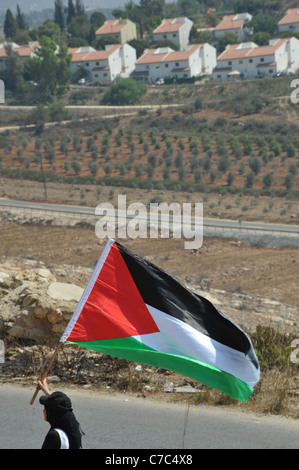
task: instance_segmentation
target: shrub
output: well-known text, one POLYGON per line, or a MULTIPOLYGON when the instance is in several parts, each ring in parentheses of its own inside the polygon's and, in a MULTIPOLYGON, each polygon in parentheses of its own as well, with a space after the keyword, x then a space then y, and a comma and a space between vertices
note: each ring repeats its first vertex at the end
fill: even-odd
POLYGON ((146 92, 147 88, 146 84, 142 82, 138 82, 132 79, 128 78, 118 78, 106 91, 102 100, 103 104, 114 105, 128 105, 135 104, 139 102, 143 94, 146 92))
POLYGON ((245 183, 247 188, 251 188, 253 186, 254 180, 254 176, 253 172, 249 172, 246 176, 246 183, 245 183))
POLYGON ((274 175, 272 171, 270 172, 269 172, 265 175, 264 175, 263 179, 263 183, 265 188, 270 188, 272 184, 274 179, 274 175))
POLYGON ((248 160, 249 167, 256 176, 260 171, 262 166, 261 160, 256 156, 252 157, 248 160))
POLYGON ((256 330, 253 334, 250 335, 255 350, 260 364, 261 368, 265 369, 282 368, 290 365, 291 343, 294 338, 292 334, 285 334, 270 326, 257 325, 256 330))
POLYGON ((292 173, 288 172, 285 177, 284 186, 285 184, 286 189, 290 190, 291 188, 292 190, 293 185, 293 181, 294 175, 292 173))
POLYGON ((82 166, 80 162, 77 158, 73 158, 72 161, 71 165, 73 170, 75 171, 76 175, 79 175, 80 171, 81 173, 82 166))

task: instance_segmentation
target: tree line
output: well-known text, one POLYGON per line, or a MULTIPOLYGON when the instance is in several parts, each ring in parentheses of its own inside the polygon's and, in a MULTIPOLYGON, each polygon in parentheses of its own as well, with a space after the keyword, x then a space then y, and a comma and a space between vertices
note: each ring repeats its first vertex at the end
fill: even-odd
MULTIPOLYGON (((246 12, 260 16, 253 25, 258 31, 272 34, 277 25, 277 19, 266 7, 271 5, 270 0, 178 0, 170 2, 165 0, 139 0, 138 4, 132 0, 128 0, 124 7, 112 10, 113 18, 126 18, 134 22, 137 26, 138 34, 137 53, 148 47, 152 32, 160 23, 163 18, 168 18, 184 16, 188 17, 194 22, 194 27, 191 32, 190 41, 206 39, 212 39, 208 37, 197 37, 197 28, 208 26, 215 26, 221 19, 223 13, 233 13, 246 12)), ((20 44, 25 44, 32 40, 36 40, 43 34, 47 35, 57 42, 67 42, 69 47, 77 47, 91 45, 97 49, 103 49, 107 41, 96 43, 95 31, 102 26, 107 18, 99 11, 94 11, 90 14, 87 13, 82 0, 54 0, 53 20, 48 20, 37 28, 29 29, 25 16, 18 4, 15 17, 10 8, 6 12, 4 27, 5 39, 20 44)), ((109 37, 110 42, 115 38, 109 37)), ((265 42, 269 38, 263 38, 265 42)), ((258 38, 261 43, 262 38, 258 38)))
POLYGON ((43 34, 54 40, 59 44, 66 43, 71 47, 77 47, 76 40, 80 39, 78 46, 85 45, 92 42, 95 38, 95 33, 96 29, 103 25, 106 19, 105 15, 99 12, 95 11, 88 18, 82 0, 76 0, 74 4, 73 0, 68 0, 67 6, 65 7, 62 0, 55 0, 54 5, 54 12, 52 20, 48 20, 36 28, 30 29, 26 21, 25 16, 22 12, 19 5, 17 5, 17 11, 15 17, 11 10, 7 9, 4 22, 4 33, 6 41, 12 41, 20 45, 25 44, 31 41, 38 40, 43 34))

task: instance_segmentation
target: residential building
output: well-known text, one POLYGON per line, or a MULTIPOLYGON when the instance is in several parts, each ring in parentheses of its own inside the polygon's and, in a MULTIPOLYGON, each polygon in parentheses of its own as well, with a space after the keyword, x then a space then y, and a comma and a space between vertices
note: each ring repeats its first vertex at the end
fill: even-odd
POLYGON ((97 30, 95 34, 97 39, 101 38, 101 37, 109 35, 110 36, 114 36, 120 44, 124 44, 132 40, 137 38, 137 32, 135 23, 134 23, 128 19, 117 19, 113 20, 109 20, 105 21, 104 25, 97 30))
POLYGON ((179 50, 184 50, 187 46, 189 42, 189 36, 193 23, 191 20, 185 17, 181 17, 178 18, 163 19, 161 24, 153 31, 153 38, 154 42, 158 42, 164 40, 168 40, 172 42, 178 46, 179 50))
POLYGON ((271 39, 268 46, 258 46, 252 42, 230 45, 217 57, 217 66, 213 72, 212 78, 220 80, 235 78, 255 78, 267 76, 273 77, 281 73, 295 73, 299 68, 299 41, 293 37, 291 38, 271 39))
POLYGON ((298 33, 299 31, 299 8, 294 8, 292 9, 288 9, 286 14, 278 23, 278 32, 281 33, 293 33, 291 32, 298 33))
POLYGON ((205 74, 211 74, 216 64, 216 52, 215 48, 208 44, 197 44, 188 46, 185 51, 175 51, 169 47, 154 49, 149 49, 145 50, 143 55, 136 61, 135 69, 131 76, 136 79, 139 79, 154 83, 159 79, 172 78, 189 78, 199 76, 205 74))
POLYGON ((248 13, 241 13, 234 15, 228 15, 224 16, 222 20, 213 30, 214 37, 216 40, 228 33, 232 33, 236 35, 239 41, 244 41, 247 39, 249 32, 246 26, 246 22, 251 20, 252 16, 248 13))
POLYGON ((84 47, 68 49, 71 54, 72 54, 71 67, 74 73, 81 68, 85 71, 87 79, 91 81, 112 82, 118 77, 128 78, 135 68, 136 54, 136 50, 128 44, 115 44, 107 46, 105 50, 97 51, 90 47, 84 48, 84 47))
POLYGON ((24 61, 28 58, 33 56, 34 54, 35 49, 39 46, 39 42, 37 41, 33 41, 35 42, 31 42, 27 45, 23 45, 21 46, 15 43, 10 43, 4 42, 0 44, 0 70, 2 70, 6 68, 6 57, 7 59, 6 49, 5 49, 8 44, 11 45, 13 51, 18 53, 18 54, 23 62, 24 61))

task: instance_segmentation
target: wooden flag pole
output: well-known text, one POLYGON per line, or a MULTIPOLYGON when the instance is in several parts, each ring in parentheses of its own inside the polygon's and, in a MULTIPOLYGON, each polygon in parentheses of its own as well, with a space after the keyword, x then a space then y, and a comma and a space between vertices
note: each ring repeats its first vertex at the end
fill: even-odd
MULTIPOLYGON (((41 379, 41 382, 43 382, 48 374, 57 355, 60 349, 63 344, 62 342, 59 342, 58 346, 57 346, 49 363, 41 379)), ((33 404, 38 393, 40 389, 39 385, 38 387, 37 385, 36 390, 30 402, 31 406, 33 404)))

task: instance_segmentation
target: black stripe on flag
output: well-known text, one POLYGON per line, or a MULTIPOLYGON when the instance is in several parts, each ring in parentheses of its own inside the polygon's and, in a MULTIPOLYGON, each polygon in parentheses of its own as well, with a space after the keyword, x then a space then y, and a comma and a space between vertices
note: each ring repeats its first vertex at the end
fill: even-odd
POLYGON ((251 353, 252 346, 248 337, 241 328, 209 301, 203 297, 192 292, 185 287, 176 279, 158 267, 148 261, 133 253, 123 246, 116 242, 118 248, 142 297, 145 303, 174 317, 184 322, 197 330, 222 344, 223 344, 246 354, 251 353))

